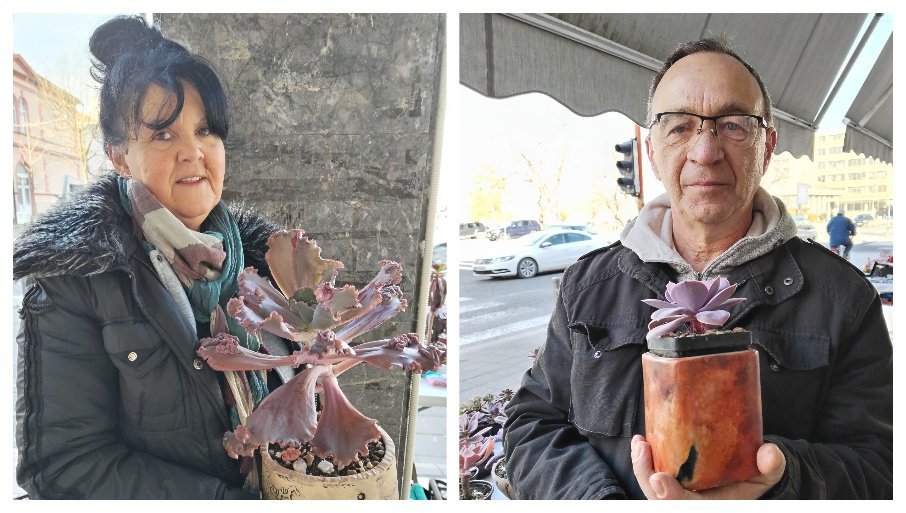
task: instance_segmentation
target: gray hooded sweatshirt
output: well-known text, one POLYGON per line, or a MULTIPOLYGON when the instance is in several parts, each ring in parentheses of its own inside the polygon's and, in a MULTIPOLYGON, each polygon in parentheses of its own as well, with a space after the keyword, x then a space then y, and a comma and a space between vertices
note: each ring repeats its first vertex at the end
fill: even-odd
POLYGON ((705 266, 701 273, 696 273, 688 262, 677 252, 673 241, 672 214, 668 194, 663 194, 644 206, 638 217, 629 222, 622 232, 620 238, 622 245, 632 250, 645 262, 665 262, 680 274, 678 280, 693 279, 704 280, 720 275, 726 275, 735 267, 765 254, 797 235, 795 223, 780 200, 759 187, 755 195, 753 205, 753 221, 746 235, 705 266))

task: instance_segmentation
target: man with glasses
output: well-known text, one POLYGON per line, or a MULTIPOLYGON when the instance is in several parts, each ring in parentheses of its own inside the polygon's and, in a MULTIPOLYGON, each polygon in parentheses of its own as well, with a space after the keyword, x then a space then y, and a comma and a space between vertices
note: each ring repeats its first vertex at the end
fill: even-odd
POLYGON ((508 474, 520 499, 684 498, 892 498, 892 347, 877 295, 859 271, 819 246, 796 237, 796 226, 782 202, 759 187, 777 141, 769 95, 756 71, 721 41, 708 39, 679 45, 653 80, 649 96, 649 135, 645 145, 655 174, 666 188, 666 194, 649 202, 624 230, 618 243, 586 255, 565 273, 545 344, 507 410, 505 445, 508 474), (652 309, 640 300, 663 297, 667 283, 688 279, 710 279, 720 275, 739 285, 735 296, 748 299, 733 309, 725 328, 742 327, 751 332, 760 360, 764 444, 757 453, 759 477, 699 492, 685 491, 672 475, 653 472, 650 446, 645 442, 640 360, 652 309))

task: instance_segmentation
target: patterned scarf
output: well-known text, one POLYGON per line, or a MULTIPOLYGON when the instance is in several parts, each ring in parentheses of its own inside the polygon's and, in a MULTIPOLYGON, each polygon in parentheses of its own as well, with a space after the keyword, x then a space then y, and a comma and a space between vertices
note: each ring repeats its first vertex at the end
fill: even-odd
MULTIPOLYGON (((146 246, 157 249, 167 259, 183 286, 191 304, 196 323, 208 324, 215 308, 219 304, 226 312, 226 304, 237 291, 239 273, 245 267, 241 239, 236 222, 222 201, 216 205, 201 226, 203 233, 189 229, 171 212, 162 205, 146 186, 139 181, 119 178, 120 202, 133 219, 136 231, 144 237, 146 246)), ((226 373, 231 391, 226 398, 234 430, 244 419, 240 415, 240 407, 246 414, 267 395, 266 379, 262 372, 246 372, 226 373)), ((258 338, 250 335, 230 316, 226 316, 230 333, 238 337, 242 346, 255 351, 261 350, 258 338)))

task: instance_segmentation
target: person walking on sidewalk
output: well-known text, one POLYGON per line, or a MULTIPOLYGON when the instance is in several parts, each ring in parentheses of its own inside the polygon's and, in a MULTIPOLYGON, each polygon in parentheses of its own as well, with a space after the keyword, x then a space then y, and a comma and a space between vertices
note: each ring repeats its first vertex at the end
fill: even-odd
POLYGON ((782 202, 759 186, 778 141, 769 95, 757 72, 722 41, 707 39, 680 45, 655 76, 649 94, 649 134, 645 144, 653 170, 668 192, 646 204, 637 218, 628 224, 617 243, 585 255, 565 272, 545 343, 508 407, 504 440, 507 473, 520 499, 839 498, 892 499, 892 347, 877 293, 860 272, 818 245, 796 237, 796 225, 782 202), (674 476, 653 470, 651 449, 645 439, 641 362, 651 310, 642 300, 660 298, 669 281, 712 279, 720 274, 738 285, 737 296, 749 299, 733 311, 725 328, 746 327, 759 347, 764 443, 757 452, 758 477, 694 493, 682 488, 674 476))
POLYGON ((829 246, 832 250, 836 250, 839 246, 844 245, 844 249, 843 258, 849 260, 849 255, 853 245, 852 236, 856 235, 856 229, 854 224, 849 218, 844 215, 844 211, 841 207, 836 215, 831 219, 827 225, 826 229, 829 236, 829 246))

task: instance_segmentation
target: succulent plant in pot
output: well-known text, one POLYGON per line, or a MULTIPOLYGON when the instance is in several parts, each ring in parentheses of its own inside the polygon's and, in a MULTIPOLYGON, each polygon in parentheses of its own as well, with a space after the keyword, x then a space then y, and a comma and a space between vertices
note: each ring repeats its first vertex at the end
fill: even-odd
POLYGON ((666 285, 665 300, 653 299, 642 301, 658 309, 652 314, 647 339, 649 351, 642 355, 646 438, 651 447, 656 472, 670 472, 686 489, 701 490, 757 476, 756 453, 763 442, 758 354, 750 347, 751 333, 740 329, 725 331, 718 330, 730 317, 729 308, 743 302, 745 298, 732 298, 738 286, 719 276, 707 281, 688 280, 666 285))
POLYGON ((473 471, 490 460, 494 452, 495 437, 486 436, 491 427, 479 427, 482 417, 487 415, 481 412, 468 412, 460 415, 459 434, 459 451, 460 499, 467 500, 489 500, 493 492, 493 485, 486 481, 473 479, 473 471))
POLYGON ((375 278, 360 290, 351 285, 336 287, 335 278, 344 265, 338 261, 321 259, 319 246, 299 229, 278 232, 269 238, 266 256, 276 287, 249 267, 240 275, 238 295, 227 304, 229 315, 249 333, 260 337, 268 332, 293 342, 296 350, 287 355, 265 354, 244 348, 227 329, 228 319, 219 308, 212 316, 211 337, 203 340, 197 353, 215 370, 224 371, 243 423, 224 436, 224 447, 231 457, 252 456, 259 448, 263 467, 261 489, 266 498, 397 498, 394 444, 376 422, 357 411, 338 387, 337 376, 362 362, 382 369, 417 372, 436 370, 445 360, 445 347, 433 344, 423 345, 414 333, 358 344, 352 341, 379 326, 408 306, 399 287, 403 270, 398 263, 384 259, 375 278), (248 383, 239 371, 263 371, 283 367, 303 369, 254 407, 248 400, 248 383))

